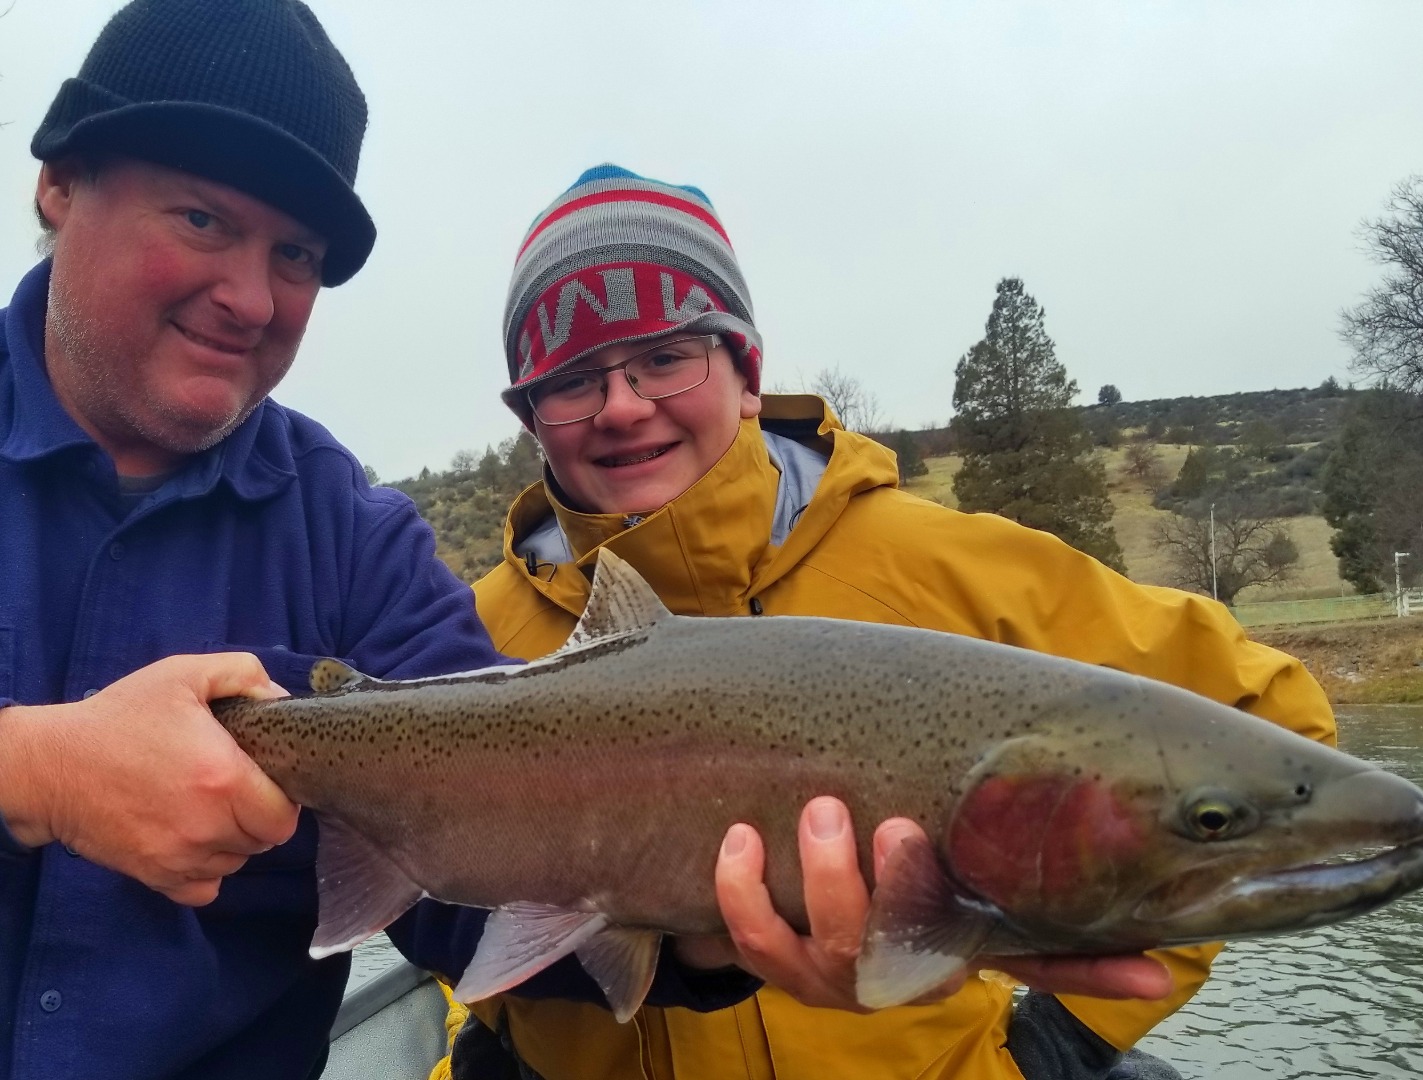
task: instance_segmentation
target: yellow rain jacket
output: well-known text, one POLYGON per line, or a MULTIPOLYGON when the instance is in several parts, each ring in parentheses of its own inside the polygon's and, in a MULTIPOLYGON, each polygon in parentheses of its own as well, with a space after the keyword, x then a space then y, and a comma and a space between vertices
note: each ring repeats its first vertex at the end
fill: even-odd
MULTIPOLYGON (((505 529, 505 561, 475 585, 478 610, 500 651, 528 659, 545 655, 563 644, 584 606, 598 547, 606 545, 636 567, 675 613, 706 616, 801 615, 836 617, 936 629, 1007 643, 1164 680, 1276 721, 1316 740, 1333 741, 1332 713, 1320 688, 1296 660, 1248 640, 1226 608, 1197 595, 1137 585, 1056 539, 989 514, 966 515, 897 490, 896 458, 869 438, 843 430, 818 397, 766 396, 761 421, 745 421, 731 449, 695 486, 644 520, 575 513, 553 502, 542 483, 523 491, 511 510, 505 529), (817 448, 829 463, 784 543, 770 544, 779 473, 769 456, 761 426, 817 448), (515 550, 554 514, 577 562, 532 561, 515 550)), ((935 1005, 892 1008, 866 1016, 805 1007, 771 987, 733 1008, 710 1014, 646 1007, 624 1026, 599 1006, 505 995, 470 1007, 492 1027, 503 1009, 519 1054, 546 1080, 771 1080, 861 1080, 866 1076, 912 1080, 1023 1080, 1004 1043, 1012 1003, 1008 986, 973 978, 961 992, 935 1005)), ((1160 1002, 1062 998, 1069 1010, 1123 1051, 1187 1000, 1206 979, 1215 945, 1160 952, 1176 979, 1177 992, 1160 1002)))

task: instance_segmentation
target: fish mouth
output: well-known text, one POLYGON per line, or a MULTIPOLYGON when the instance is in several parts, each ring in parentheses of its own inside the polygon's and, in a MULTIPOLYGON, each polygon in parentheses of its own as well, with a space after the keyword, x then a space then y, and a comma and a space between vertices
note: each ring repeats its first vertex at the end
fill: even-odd
POLYGON ((1241 875, 1220 888, 1201 888, 1221 868, 1207 864, 1174 879, 1144 897, 1133 913, 1140 922, 1161 926, 1172 942, 1289 933, 1337 922, 1375 910, 1423 886, 1423 837, 1376 854, 1359 857, 1343 857, 1288 867, 1267 873, 1241 875), (1186 904, 1179 903, 1183 894, 1192 898, 1186 904))

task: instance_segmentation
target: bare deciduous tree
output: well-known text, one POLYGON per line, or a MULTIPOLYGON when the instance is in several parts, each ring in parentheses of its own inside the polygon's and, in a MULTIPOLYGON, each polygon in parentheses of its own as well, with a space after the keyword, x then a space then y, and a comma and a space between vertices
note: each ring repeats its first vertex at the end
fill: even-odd
POLYGON ((1412 393, 1423 392, 1423 175, 1414 175, 1395 186, 1387 203, 1385 216, 1365 222, 1360 233, 1371 256, 1387 268, 1383 282, 1368 293, 1360 304, 1342 313, 1341 335, 1353 350, 1351 369, 1377 382, 1412 393))
POLYGON ((1175 515, 1159 526, 1157 540, 1169 552, 1176 586, 1211 596, 1214 584, 1216 598, 1229 606, 1241 590, 1253 585, 1281 585, 1293 579, 1299 559, 1298 549, 1281 519, 1256 515, 1246 505, 1217 503, 1214 518, 1214 583, 1212 569, 1212 524, 1208 511, 1185 516, 1175 515))
POLYGON ((1160 490, 1165 484, 1168 478, 1165 466, 1156 444, 1148 442, 1133 442, 1126 447, 1124 458, 1124 473, 1141 480, 1146 487, 1153 492, 1160 490))
POLYGON ((885 429, 877 397, 863 386, 858 379, 845 373, 838 367, 821 369, 809 383, 808 391, 824 398, 847 429, 859 432, 877 432, 885 429))

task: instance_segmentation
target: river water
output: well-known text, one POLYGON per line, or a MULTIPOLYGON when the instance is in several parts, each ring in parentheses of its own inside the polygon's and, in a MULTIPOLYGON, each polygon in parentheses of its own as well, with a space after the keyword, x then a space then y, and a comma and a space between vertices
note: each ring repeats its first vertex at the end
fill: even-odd
MULTIPOLYGON (((1144 1040, 1141 1047, 1171 1061, 1187 1080, 1336 1080, 1357 1077, 1415 1080, 1423 1076, 1423 893, 1416 893, 1380 911, 1348 923, 1287 937, 1231 944, 1217 962, 1211 979, 1196 998, 1144 1040)), ((1423 707, 1342 707, 1338 713, 1341 747, 1423 785, 1423 707)), ((352 986, 386 968, 396 957, 383 935, 356 950, 352 986)))

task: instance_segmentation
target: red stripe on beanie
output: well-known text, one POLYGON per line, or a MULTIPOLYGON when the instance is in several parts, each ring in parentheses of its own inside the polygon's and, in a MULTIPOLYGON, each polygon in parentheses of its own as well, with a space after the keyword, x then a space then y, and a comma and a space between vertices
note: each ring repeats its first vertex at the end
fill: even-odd
POLYGON ((573 200, 551 213, 531 231, 519 250, 516 260, 522 256, 529 246, 548 226, 561 219, 590 206, 612 202, 638 201, 656 204, 681 211, 695 217, 713 229, 731 247, 731 241, 717 218, 693 200, 679 197, 660 192, 621 188, 616 190, 594 193, 573 200))
POLYGON ((529 354, 520 358, 525 369, 514 384, 521 386, 545 376, 572 361, 611 342, 636 339, 668 332, 707 311, 726 312, 725 302, 698 279, 670 267, 649 263, 620 262, 584 268, 553 282, 531 306, 520 330, 520 340, 529 342, 529 354), (622 298, 624 303, 631 299, 635 307, 626 310, 620 318, 606 321, 592 305, 607 309, 613 307, 603 273, 631 270, 633 291, 622 298), (667 311, 664 304, 662 278, 670 278, 673 303, 684 306, 695 290, 705 298, 705 306, 695 311, 667 311), (551 352, 545 350, 544 323, 563 332, 551 352), (566 325, 556 326, 560 301, 566 289, 570 300, 566 325))

